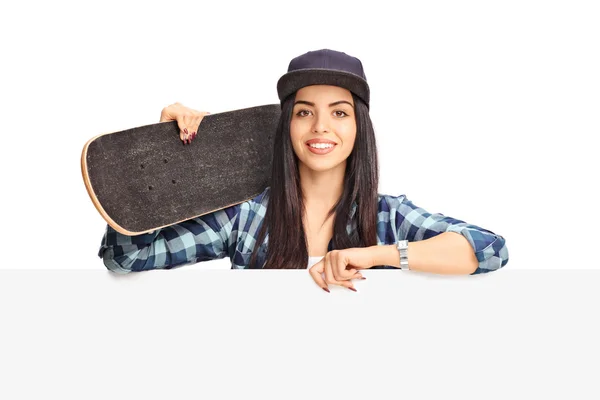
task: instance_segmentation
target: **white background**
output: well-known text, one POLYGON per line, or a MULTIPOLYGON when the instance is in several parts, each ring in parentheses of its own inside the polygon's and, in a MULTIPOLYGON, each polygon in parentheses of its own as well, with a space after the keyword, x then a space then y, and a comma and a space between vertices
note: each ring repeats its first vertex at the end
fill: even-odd
MULTIPOLYGON (((314 49, 331 48, 361 58, 372 93, 372 112, 380 155, 380 193, 403 194, 429 212, 439 212, 486 228, 506 237, 511 269, 599 268, 599 261, 589 256, 598 222, 594 172, 600 170, 593 141, 600 132, 600 73, 598 13, 592 2, 405 2, 392 6, 377 2, 295 2, 269 6, 256 2, 222 3, 214 2, 57 2, 11 5, 0 17, 3 40, 2 109, 4 117, 2 171, 4 187, 2 221, 11 227, 7 239, 13 252, 21 257, 16 264, 4 263, 1 268, 47 268, 104 269, 96 254, 106 224, 89 199, 81 176, 80 157, 84 142, 96 135, 158 122, 162 108, 175 102, 213 113, 277 102, 276 84, 293 57, 314 49), (30 263, 41 255, 50 262, 30 263)), ((190 268, 230 267, 229 260, 219 260, 190 268)))
MULTIPOLYGON (((598 355, 598 346, 574 328, 594 317, 593 299, 575 296, 584 282, 600 281, 598 274, 576 275, 575 269, 600 269, 597 252, 599 166, 596 136, 600 133, 600 12, 594 1, 519 1, 335 2, 216 2, 193 1, 12 2, 0 8, 2 144, 2 212, 4 256, 0 269, 32 270, 30 276, 3 270, 3 323, 13 330, 4 330, 3 376, 12 371, 11 399, 27 387, 49 397, 48 386, 32 386, 30 379, 70 376, 77 383, 90 370, 104 384, 136 384, 119 393, 165 394, 174 387, 189 387, 188 395, 202 387, 193 373, 195 364, 218 360, 224 385, 256 368, 252 361, 275 353, 282 357, 253 371, 267 380, 296 376, 302 385, 323 385, 332 397, 347 395, 367 372, 360 360, 367 353, 377 370, 367 370, 374 386, 360 393, 419 377, 415 391, 445 387, 427 384, 443 376, 455 385, 501 381, 524 356, 529 362, 515 375, 530 395, 539 393, 535 374, 582 377, 599 364, 560 347, 575 342, 584 353, 598 355), (417 283, 432 309, 387 285, 386 275, 367 271, 362 287, 380 288, 386 296, 378 303, 353 303, 368 293, 332 292, 327 309, 322 306, 324 293, 305 278, 295 281, 285 274, 246 275, 249 285, 239 285, 226 304, 191 298, 163 309, 147 308, 168 304, 182 286, 160 282, 189 282, 189 271, 231 267, 228 259, 196 264, 177 270, 144 272, 142 277, 113 278, 96 255, 106 225, 88 197, 80 172, 80 156, 85 141, 96 135, 159 122, 161 108, 175 102, 213 113, 277 102, 276 83, 293 57, 318 48, 334 49, 361 58, 372 93, 371 110, 380 156, 380 193, 405 195, 421 207, 473 223, 506 237, 510 260, 505 269, 484 278, 460 277, 469 303, 458 304, 459 323, 444 328, 424 316, 444 301, 436 285, 417 283), (274 311, 267 307, 234 307, 252 300, 259 280, 273 301, 302 300, 310 311, 274 311), (557 282, 557 288, 511 296, 508 275, 538 269, 528 282, 557 282), (480 289, 467 282, 486 282, 499 316, 492 330, 473 331, 482 314, 492 318, 478 297, 480 289), (244 357, 244 345, 220 360, 217 349, 250 338, 269 347, 254 348, 251 360, 238 369, 234 356, 244 357), (313 363, 305 367, 281 355, 287 345, 307 341, 303 355, 313 363), (409 360, 423 362, 418 370, 397 351, 387 364, 381 355, 398 346, 410 346, 409 360), (42 369, 30 369, 36 364, 33 349, 54 349, 42 369), (422 329, 431 328, 426 336, 414 334, 414 326, 402 325, 404 309, 422 329), (549 345, 533 355, 529 351, 537 336, 549 345), (569 310, 581 312, 566 324, 548 323, 572 314, 569 310), (185 316, 194 328, 182 333, 177 324, 185 316), (157 281, 155 297, 150 297, 146 278, 157 281), (144 301, 135 302, 133 287, 145 290, 144 301), (194 360, 179 358, 170 350, 199 355, 194 360), (237 318, 247 318, 251 309, 257 314, 240 329, 237 318), (502 342, 494 357, 481 351, 502 342), (551 269, 565 269, 564 279, 549 274, 551 269), (444 365, 427 379, 428 365, 444 365), (93 358, 109 348, 115 358, 93 358), (215 353, 203 353, 199 343, 210 344, 215 353), (146 321, 175 314, 165 323, 146 321), (164 392, 152 389, 163 376, 164 392), (456 368, 461 361, 478 370, 456 368), (176 381, 184 373, 190 373, 190 381, 176 381), (535 315, 547 322, 535 326, 535 315), (566 308, 553 315, 557 303, 566 308), (361 321, 369 320, 369 336, 361 321), (371 317, 375 306, 381 319, 371 317), (78 303, 76 312, 65 305, 78 303), (410 344, 401 337, 412 333, 410 344)), ((211 276, 203 296, 230 286, 232 274, 211 276)), ((451 280, 435 280, 451 296, 455 295, 451 280)), ((82 391, 94 388, 87 379, 82 391)))

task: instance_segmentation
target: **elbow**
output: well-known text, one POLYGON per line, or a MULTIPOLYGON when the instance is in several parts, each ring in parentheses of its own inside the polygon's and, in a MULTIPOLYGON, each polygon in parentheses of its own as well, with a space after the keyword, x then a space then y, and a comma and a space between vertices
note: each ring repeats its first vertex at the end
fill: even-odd
POLYGON ((508 249, 506 245, 506 240, 501 236, 497 235, 497 239, 484 249, 475 253, 478 263, 477 267, 470 275, 492 272, 500 269, 508 263, 509 259, 508 249))
POLYGON ((475 257, 473 252, 472 254, 475 261, 473 263, 472 259, 467 265, 465 268, 464 274, 467 275, 471 275, 476 274, 479 268, 479 263, 475 257))
POLYGON ((114 256, 113 248, 107 248, 102 252, 102 256, 103 262, 106 268, 111 271, 115 273, 123 275, 133 271, 129 268, 128 268, 121 263, 117 262, 114 256))

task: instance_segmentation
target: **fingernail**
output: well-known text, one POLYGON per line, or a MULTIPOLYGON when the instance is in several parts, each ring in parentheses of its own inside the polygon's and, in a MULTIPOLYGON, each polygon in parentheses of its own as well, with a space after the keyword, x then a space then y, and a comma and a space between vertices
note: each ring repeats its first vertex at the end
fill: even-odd
POLYGON ((323 288, 323 290, 324 290, 329 293, 330 293, 330 290, 327 288, 323 288))
POLYGON ((356 289, 352 287, 348 287, 348 289, 352 290, 356 292, 358 291, 356 289))
POLYGON ((187 128, 184 128, 184 132, 185 132, 187 136, 188 132, 187 128))
POLYGON ((367 279, 367 278, 363 276, 363 277, 360 278, 363 280, 367 279))

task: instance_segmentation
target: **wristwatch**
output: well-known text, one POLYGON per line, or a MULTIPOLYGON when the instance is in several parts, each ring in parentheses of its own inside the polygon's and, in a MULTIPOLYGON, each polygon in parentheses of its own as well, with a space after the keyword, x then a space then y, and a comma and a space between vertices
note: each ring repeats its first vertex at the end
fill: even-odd
POLYGON ((410 270, 408 263, 408 240, 399 240, 396 245, 400 255, 400 269, 403 270, 410 270))

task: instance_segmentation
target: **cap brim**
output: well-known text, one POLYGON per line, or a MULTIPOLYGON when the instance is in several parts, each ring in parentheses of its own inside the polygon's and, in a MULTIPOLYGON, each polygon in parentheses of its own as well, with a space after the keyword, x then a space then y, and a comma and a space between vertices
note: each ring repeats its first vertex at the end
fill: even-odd
POLYGON ((290 95, 303 87, 313 85, 332 85, 342 87, 352 92, 358 96, 369 106, 370 98, 370 91, 367 82, 361 77, 353 73, 328 69, 311 68, 309 69, 301 69, 292 71, 287 73, 280 78, 277 84, 277 90, 280 101, 282 101, 290 95))

